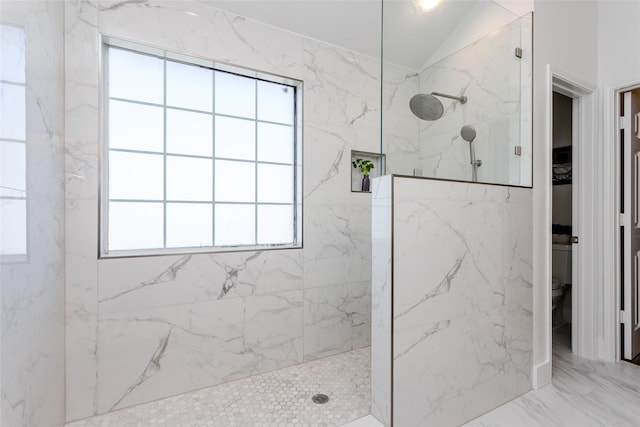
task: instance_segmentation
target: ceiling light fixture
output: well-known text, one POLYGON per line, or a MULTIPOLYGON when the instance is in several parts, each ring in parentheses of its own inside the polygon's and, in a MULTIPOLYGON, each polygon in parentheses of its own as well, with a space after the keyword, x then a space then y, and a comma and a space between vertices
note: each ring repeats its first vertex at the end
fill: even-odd
POLYGON ((425 12, 429 11, 433 9, 440 4, 441 0, 416 0, 417 5, 419 6, 421 10, 425 12))

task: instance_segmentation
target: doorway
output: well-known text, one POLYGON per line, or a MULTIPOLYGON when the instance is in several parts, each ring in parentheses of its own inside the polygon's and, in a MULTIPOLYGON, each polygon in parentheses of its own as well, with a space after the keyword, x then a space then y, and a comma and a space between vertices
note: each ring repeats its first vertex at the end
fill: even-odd
POLYGON ((553 250, 552 236, 553 190, 553 102, 554 92, 564 96, 570 100, 571 114, 565 113, 565 126, 570 126, 571 152, 571 231, 570 238, 571 290, 570 297, 563 296, 559 305, 562 312, 563 298, 565 305, 564 321, 571 324, 565 337, 567 350, 588 359, 593 359, 597 342, 596 338, 597 324, 597 300, 595 289, 598 274, 597 267, 597 232, 595 224, 598 219, 597 212, 600 208, 595 190, 599 184, 595 173, 599 146, 596 139, 596 89, 588 84, 568 75, 548 67, 547 94, 547 124, 545 138, 548 174, 545 178, 544 194, 548 202, 547 219, 540 222, 546 232, 544 238, 543 255, 547 261, 546 265, 541 264, 539 268, 544 268, 545 282, 546 340, 546 349, 547 360, 536 367, 534 382, 536 388, 551 381, 553 326, 552 294, 553 280, 552 266, 553 250), (567 307, 571 307, 569 317, 567 307))
POLYGON ((572 316, 573 258, 573 242, 578 239, 573 231, 574 215, 574 177, 573 170, 577 163, 572 154, 577 148, 577 132, 574 132, 574 99, 555 90, 553 94, 552 153, 552 238, 552 281, 551 285, 552 303, 552 337, 554 341, 564 341, 556 344, 572 349, 572 328, 573 320, 572 316))
POLYGON ((619 132, 618 137, 619 155, 619 178, 620 250, 619 263, 620 291, 620 353, 622 359, 640 365, 640 291, 639 286, 640 262, 640 88, 634 88, 619 92, 619 132))

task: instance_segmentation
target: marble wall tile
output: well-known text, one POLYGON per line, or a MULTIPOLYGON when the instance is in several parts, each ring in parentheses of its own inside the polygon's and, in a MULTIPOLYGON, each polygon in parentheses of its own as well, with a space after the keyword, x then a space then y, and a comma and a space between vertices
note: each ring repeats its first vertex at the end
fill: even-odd
MULTIPOLYGON (((99 159, 99 150, 95 143, 99 140, 99 127, 95 125, 99 120, 99 63, 88 58, 99 58, 100 53, 97 41, 98 11, 96 2, 87 0, 73 0, 64 3, 65 13, 65 169, 65 190, 68 209, 74 209, 77 200, 94 200, 97 208, 99 181, 98 165, 99 159)), ((92 237, 89 235, 77 233, 84 237, 92 237)), ((69 232, 67 238, 72 238, 69 232)), ((71 245, 73 251, 76 245, 71 245)))
POLYGON ((382 89, 383 109, 382 139, 383 143, 383 151, 386 155, 387 172, 398 174, 412 174, 414 168, 420 168, 419 143, 420 122, 411 112, 409 108, 410 99, 419 92, 419 75, 417 71, 386 62, 384 62, 384 80, 382 89))
POLYGON ((351 162, 351 150, 378 153, 380 149, 379 132, 370 130, 356 130, 350 127, 332 126, 311 123, 307 123, 305 127, 304 142, 304 189, 303 193, 305 208, 314 209, 319 206, 343 204, 370 206, 370 198, 364 194, 355 194, 351 192, 351 181, 353 168, 351 162))
POLYGON ((302 290, 255 296, 106 314, 100 316, 99 343, 100 347, 99 370, 100 391, 99 412, 104 412, 280 368, 302 362, 303 305, 302 290))
POLYGON ((379 151, 379 60, 315 41, 214 8, 204 1, 74 1, 66 2, 67 130, 66 175, 67 219, 78 225, 67 232, 67 416, 71 420, 301 362, 305 353, 315 357, 366 345, 370 341, 361 324, 368 324, 370 265, 370 195, 350 193, 350 150, 379 151), (100 153, 99 34, 235 65, 304 80, 304 142, 303 213, 304 249, 109 259, 98 259, 99 157, 100 153), (363 317, 355 323, 343 322, 339 328, 324 328, 324 322, 347 316, 328 307, 341 307, 339 303, 363 317), (302 351, 304 325, 309 326, 310 352, 302 351), (309 288, 306 313, 302 302, 309 288), (221 348, 216 337, 229 339, 221 348), (277 304, 288 298, 290 308, 277 304))
POLYGON ((303 75, 302 48, 302 38, 293 34, 207 5, 197 1, 159 0, 140 1, 100 0, 100 31, 105 34, 159 47, 186 54, 212 59, 216 61, 300 79, 303 75))
POLYGON ((153 257, 142 261, 138 258, 104 259, 99 262, 99 280, 100 284, 98 303, 100 313, 108 313, 199 302, 204 301, 228 299, 252 295, 267 294, 302 289, 303 272, 302 251, 295 250, 259 251, 248 254, 240 252, 153 257))
POLYGON ((392 205, 392 176, 386 176, 372 180, 372 276, 371 299, 372 309, 371 330, 372 364, 371 393, 371 414, 385 426, 389 427, 391 420, 391 393, 392 389, 391 374, 392 363, 391 356, 392 323, 391 310, 392 268, 392 217, 391 213, 392 205))
POLYGON ((304 118, 305 122, 304 169, 304 277, 305 299, 305 361, 368 345, 371 341, 367 326, 370 322, 370 306, 371 248, 370 237, 371 199, 370 194, 351 193, 352 169, 351 150, 379 153, 380 99, 380 61, 374 58, 317 41, 304 39, 304 118))
POLYGON ((65 16, 65 213, 67 224, 74 225, 66 228, 65 243, 65 289, 66 293, 65 312, 66 390, 66 419, 76 419, 97 414, 97 382, 98 349, 97 334, 98 322, 97 299, 98 282, 97 271, 98 234, 99 142, 99 69, 97 61, 88 58, 99 58, 99 46, 97 42, 98 12, 97 2, 76 0, 64 3, 65 16))
POLYGON ((478 181, 517 185, 531 185, 530 166, 531 132, 530 121, 523 121, 523 115, 531 115, 531 36, 522 35, 531 29, 531 16, 526 16, 500 29, 499 33, 483 38, 420 72, 420 92, 429 93, 434 91, 467 96, 468 101, 465 105, 453 100, 441 99, 445 109, 443 117, 433 122, 420 121, 419 154, 425 176, 464 180, 471 180, 471 168, 469 157, 469 144, 460 137, 460 129, 465 125, 473 125, 478 133, 474 142, 477 158, 484 162, 478 170, 478 181), (514 56, 515 47, 522 47, 525 52, 522 60, 514 56), (514 149, 518 145, 524 148, 523 156, 514 155, 514 149))
POLYGON ((304 39, 305 119, 311 123, 344 127, 357 130, 379 131, 380 101, 380 61, 376 59, 328 44, 308 39, 304 39))
MULTIPOLYGON (((370 235, 371 213, 371 207, 343 205, 331 205, 327 206, 316 206, 307 210, 305 226, 304 275, 304 289, 347 283, 370 281, 371 275, 371 239, 370 235)), ((355 194, 359 196, 371 197, 368 195, 355 194)))
POLYGON ((394 423, 401 425, 459 425, 529 390, 532 347, 532 237, 527 225, 531 220, 531 189, 525 189, 425 180, 396 178, 394 182, 393 329, 394 423), (487 200, 478 199, 482 192, 469 193, 472 197, 457 197, 466 187, 486 188, 487 200), (452 196, 447 200, 432 196, 432 192, 437 195, 447 192, 452 196))
MULTIPOLYGON (((24 81, 25 155, 23 164, 8 170, 16 175, 7 177, 7 171, 3 170, 3 178, 26 182, 25 201, 26 253, 0 256, 0 426, 56 426, 64 424, 64 395, 57 391, 64 390, 64 190, 64 70, 62 60, 63 46, 63 4, 53 1, 7 1, 0 4, 2 24, 17 27, 24 37, 11 38, 12 48, 0 52, 4 72, 6 64, 23 63, 24 69, 14 71, 12 81, 24 81)), ((0 208, 0 218, 4 213, 4 203, 0 208)))
POLYGON ((371 311, 370 281, 350 284, 343 284, 321 288, 305 289, 304 298, 304 360, 308 361, 335 354, 360 348, 370 344, 371 327, 370 323, 371 311))

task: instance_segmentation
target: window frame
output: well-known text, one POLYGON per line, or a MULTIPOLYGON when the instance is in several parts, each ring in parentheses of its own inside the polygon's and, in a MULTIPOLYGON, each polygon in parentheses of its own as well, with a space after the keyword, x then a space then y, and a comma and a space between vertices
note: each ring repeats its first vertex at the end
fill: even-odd
MULTIPOLYGON (((100 35, 100 104, 99 195, 99 239, 98 258, 119 258, 194 254, 201 253, 216 253, 295 249, 302 249, 302 116, 303 81, 292 78, 229 64, 191 55, 187 55, 151 46, 100 35), (293 209, 293 242, 280 244, 264 244, 215 246, 215 241, 211 241, 213 246, 137 249, 108 250, 109 224, 109 136, 108 131, 109 121, 108 52, 111 47, 126 50, 145 55, 150 55, 165 60, 208 68, 217 71, 230 73, 260 81, 287 85, 294 88, 294 120, 292 126, 294 134, 293 161, 293 199, 291 205, 293 209)), ((251 204, 257 207, 262 204, 257 199, 251 204)), ((215 222, 215 210, 213 210, 211 219, 215 222)), ((216 201, 212 199, 211 206, 215 209, 216 201)), ((166 232, 166 214, 163 218, 165 231, 166 232)), ((257 165, 261 164, 257 158, 252 162, 257 165)), ((253 123, 261 123, 256 116, 253 123)), ((169 155, 165 150, 162 154, 165 158, 169 155)), ((215 119, 215 111, 211 113, 215 119)), ((166 197, 163 203, 167 203, 166 197)))
POLYGON ((7 142, 13 144, 19 144, 23 146, 25 158, 24 165, 24 180, 25 188, 23 196, 6 196, 0 195, 0 201, 24 201, 24 225, 25 229, 24 242, 24 252, 5 253, 0 250, 0 264, 22 264, 28 262, 30 257, 31 235, 29 221, 31 208, 29 200, 30 176, 30 166, 27 160, 29 155, 28 151, 30 146, 28 143, 29 137, 29 130, 27 126, 27 114, 29 91, 27 79, 27 57, 26 32, 24 26, 11 22, 0 21, 0 27, 11 27, 18 30, 22 33, 24 60, 24 68, 21 76, 23 81, 7 80, 0 78, 0 84, 13 86, 22 87, 24 91, 23 99, 24 103, 24 109, 22 112, 25 122, 24 139, 4 138, 0 138, 1 142, 7 142))

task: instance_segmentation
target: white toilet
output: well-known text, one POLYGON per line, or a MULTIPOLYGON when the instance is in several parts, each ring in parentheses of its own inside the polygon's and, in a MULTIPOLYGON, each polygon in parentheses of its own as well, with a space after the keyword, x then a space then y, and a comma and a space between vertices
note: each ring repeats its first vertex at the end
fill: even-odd
MULTIPOLYGON (((553 318, 555 323, 558 316, 556 313, 556 308, 562 299, 563 294, 566 287, 571 285, 572 277, 572 249, 571 245, 557 244, 552 244, 552 300, 553 318)), ((564 319, 570 322, 571 319, 564 319)))

